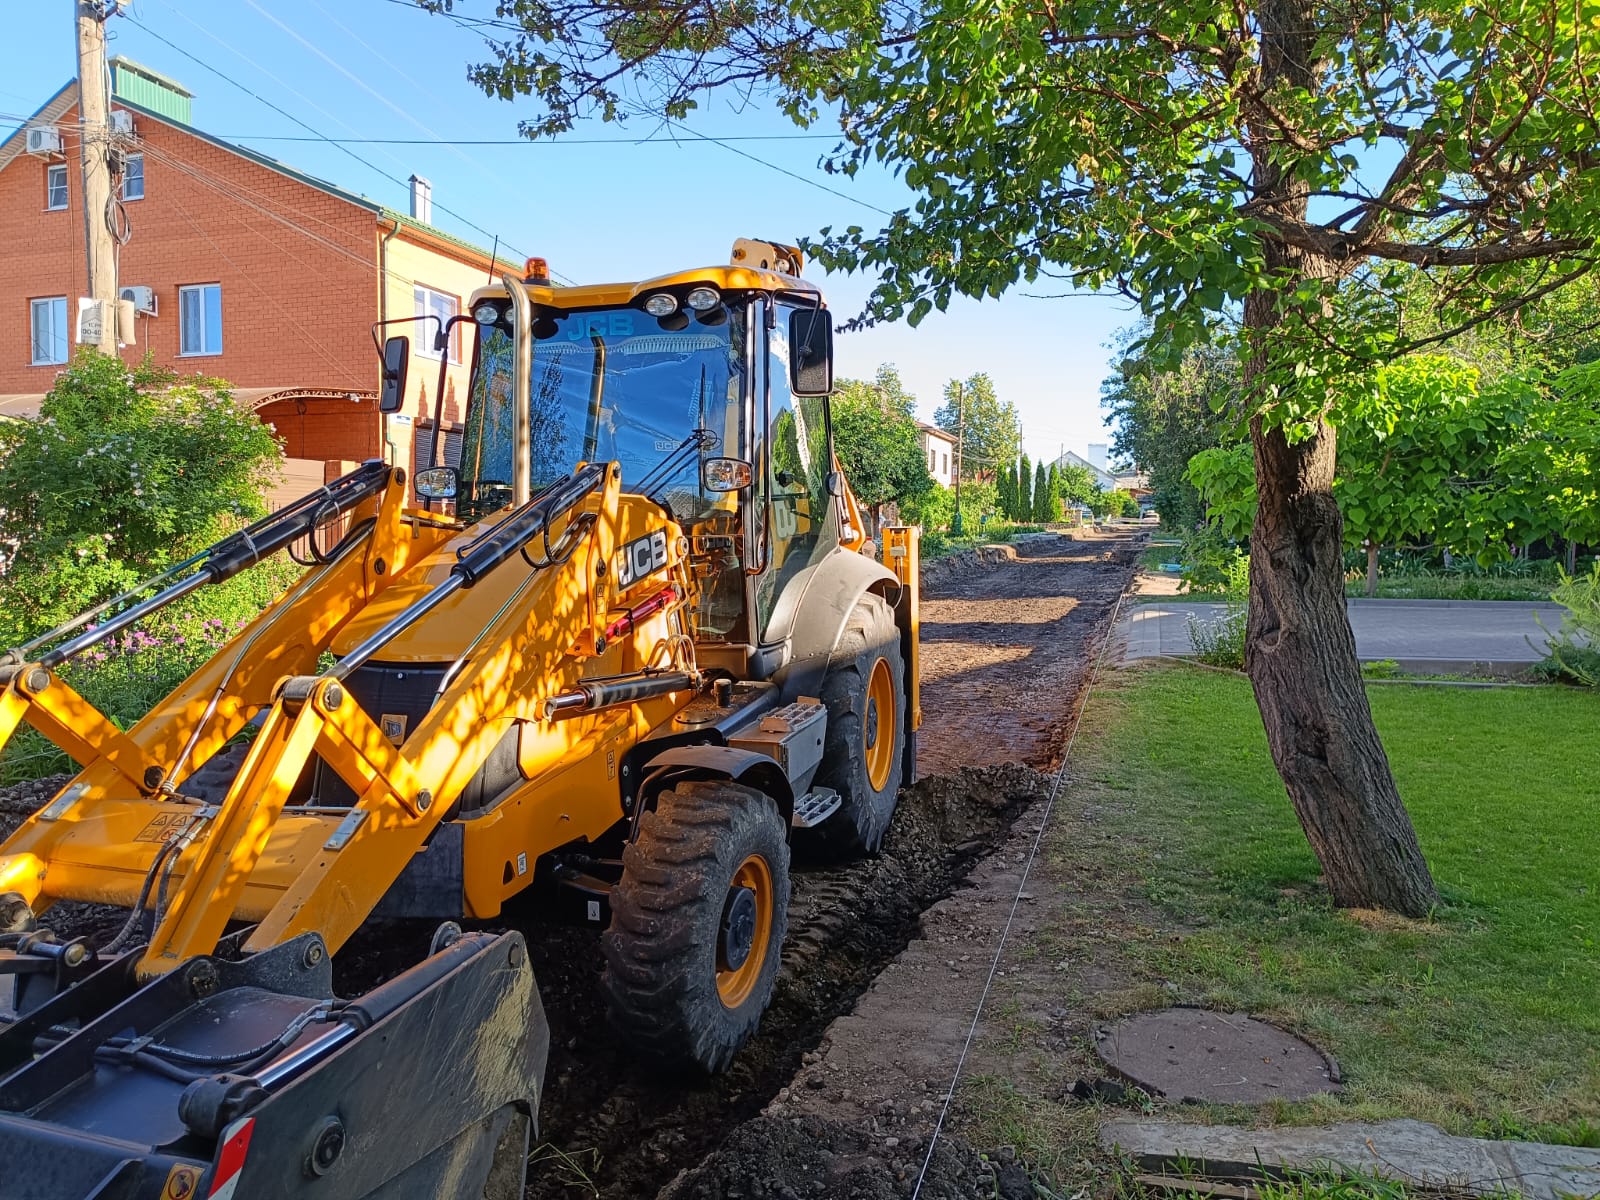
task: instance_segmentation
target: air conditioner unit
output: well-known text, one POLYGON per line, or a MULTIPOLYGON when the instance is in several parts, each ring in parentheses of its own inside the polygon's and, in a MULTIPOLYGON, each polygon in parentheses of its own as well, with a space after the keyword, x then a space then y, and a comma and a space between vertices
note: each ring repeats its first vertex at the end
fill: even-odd
POLYGON ((62 150, 62 142, 59 129, 53 126, 32 126, 26 130, 26 154, 42 157, 60 154, 62 150))
POLYGON ((112 110, 109 115, 109 124, 112 137, 131 138, 135 132, 135 128, 133 114, 127 110, 112 110))
POLYGON ((154 288, 146 286, 129 286, 120 288, 119 296, 121 300, 131 301, 139 314, 153 317, 158 315, 158 298, 154 288))

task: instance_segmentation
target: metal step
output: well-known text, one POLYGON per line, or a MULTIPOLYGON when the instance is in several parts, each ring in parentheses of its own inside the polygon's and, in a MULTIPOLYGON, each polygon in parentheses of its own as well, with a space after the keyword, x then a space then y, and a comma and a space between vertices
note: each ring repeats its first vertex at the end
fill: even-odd
POLYGON ((843 799, 836 790, 820 786, 797 800, 791 820, 791 827, 796 828, 816 828, 840 809, 843 799))

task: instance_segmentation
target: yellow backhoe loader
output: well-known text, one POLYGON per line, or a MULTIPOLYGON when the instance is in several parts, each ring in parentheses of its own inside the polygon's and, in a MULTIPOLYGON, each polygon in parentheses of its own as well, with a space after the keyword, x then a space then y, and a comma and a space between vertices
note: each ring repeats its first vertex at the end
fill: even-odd
MULTIPOLYGON (((890 527, 875 547, 832 449, 827 404, 832 375, 832 321, 795 248, 740 239, 729 264, 620 285, 553 287, 541 260, 476 292, 467 313, 426 332, 434 345, 470 344, 468 393, 448 400, 443 353, 425 470, 373 461, 110 602, 0 658, 0 746, 26 723, 70 754, 82 770, 0 848, 0 984, 0 1121, 0 1198, 520 1197, 549 1037, 520 931, 489 933, 507 900, 532 888, 533 907, 603 927, 604 991, 616 1034, 645 1060, 709 1073, 723 1069, 751 1035, 772 995, 784 937, 791 848, 836 856, 875 850, 913 766, 917 707, 917 531, 890 527), (282 596, 137 725, 122 731, 75 691, 57 670, 161 608, 283 551, 310 564, 282 596), (353 1000, 334 996, 330 959, 374 915, 442 921, 425 960, 353 1000), (67 900, 125 907, 126 924, 101 946, 51 930, 51 905, 67 900)), ((399 411, 411 354, 405 336, 383 341, 382 411, 399 411)))

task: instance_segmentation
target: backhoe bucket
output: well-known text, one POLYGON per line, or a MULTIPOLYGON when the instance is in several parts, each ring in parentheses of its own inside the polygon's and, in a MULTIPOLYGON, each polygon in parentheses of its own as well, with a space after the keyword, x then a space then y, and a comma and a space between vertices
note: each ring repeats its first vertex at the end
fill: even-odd
POLYGON ((334 999, 328 955, 320 938, 311 933, 239 961, 199 956, 142 988, 133 985, 136 952, 116 960, 0 1031, 0 1200, 214 1200, 316 1197, 320 1200, 430 1196, 518 1200, 535 1122, 550 1036, 520 934, 469 934, 355 1001, 334 999))

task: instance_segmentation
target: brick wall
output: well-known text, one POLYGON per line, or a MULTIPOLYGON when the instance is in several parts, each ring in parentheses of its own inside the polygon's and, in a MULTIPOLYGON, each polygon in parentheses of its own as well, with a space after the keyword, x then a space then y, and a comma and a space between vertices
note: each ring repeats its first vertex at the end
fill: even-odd
MULTIPOLYGON (((119 284, 152 286, 158 294, 159 316, 138 318, 137 343, 122 352, 130 363, 152 350, 156 361, 181 371, 220 376, 239 386, 308 386, 376 390, 379 370, 368 327, 377 317, 376 222, 372 212, 147 117, 135 117, 144 154, 145 197, 125 205, 134 229, 120 259, 119 284), (222 351, 218 356, 179 356, 179 287, 220 282, 222 302, 222 351)), ((29 299, 66 295, 70 315, 85 290, 84 225, 77 139, 66 126, 77 119, 75 108, 64 117, 70 208, 45 212, 45 163, 22 154, 0 171, 0 246, 5 247, 0 277, 0 394, 47 391, 58 367, 30 365, 29 299)), ((370 446, 350 458, 377 453, 376 414, 363 415, 370 427, 370 446)), ((349 413, 331 417, 328 436, 341 439, 349 413)), ((320 448, 311 457, 345 456, 342 448, 320 448)))

